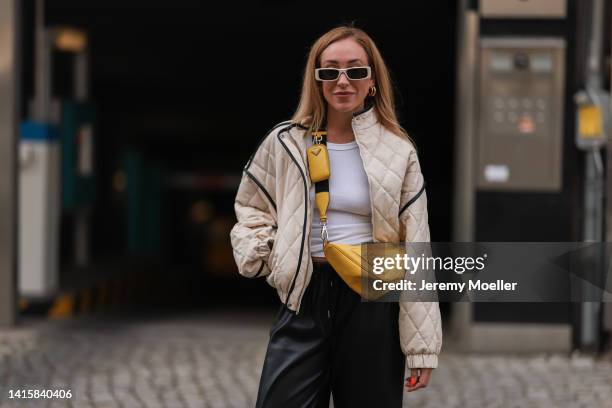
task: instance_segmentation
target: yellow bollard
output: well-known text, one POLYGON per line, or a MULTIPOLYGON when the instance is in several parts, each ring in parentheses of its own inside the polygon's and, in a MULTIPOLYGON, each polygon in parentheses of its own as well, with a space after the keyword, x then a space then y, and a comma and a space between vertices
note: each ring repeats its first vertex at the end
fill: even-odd
POLYGON ((52 319, 61 319, 70 317, 73 315, 75 306, 75 298, 73 294, 66 294, 62 295, 55 300, 54 304, 48 313, 48 317, 52 319))

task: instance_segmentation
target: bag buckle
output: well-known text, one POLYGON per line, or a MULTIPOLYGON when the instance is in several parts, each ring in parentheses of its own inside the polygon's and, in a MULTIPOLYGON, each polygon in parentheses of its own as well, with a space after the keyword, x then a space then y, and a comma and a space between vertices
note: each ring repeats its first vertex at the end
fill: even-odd
POLYGON ((323 136, 324 136, 328 133, 325 131, 317 131, 313 132, 313 143, 316 144, 321 144, 323 140, 323 136))
POLYGON ((328 242, 328 236, 327 223, 323 223, 322 226, 321 233, 321 235, 323 242, 324 247, 328 242))

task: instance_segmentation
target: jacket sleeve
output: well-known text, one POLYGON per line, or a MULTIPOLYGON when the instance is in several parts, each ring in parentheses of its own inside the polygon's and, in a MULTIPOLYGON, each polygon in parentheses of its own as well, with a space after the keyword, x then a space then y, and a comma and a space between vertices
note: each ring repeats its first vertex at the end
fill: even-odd
POLYGON ((275 190, 263 183, 274 179, 272 174, 265 172, 269 162, 269 152, 265 149, 260 149, 265 151, 257 154, 245 167, 237 193, 234 206, 237 222, 231 230, 230 235, 234 258, 240 274, 250 278, 263 277, 269 275, 271 271, 268 262, 276 235, 277 227, 277 217, 273 192, 275 190))
MULTIPOLYGON (((401 347, 407 359, 405 364, 409 368, 436 368, 438 364, 438 357, 442 344, 442 338, 441 317, 438 302, 414 302, 400 301, 399 326, 401 347)), ((406 244, 413 242, 420 243, 430 243, 430 235, 428 222, 427 203, 424 180, 418 159, 416 150, 411 148, 407 170, 405 176, 401 194, 400 213, 400 224, 405 235, 402 236, 406 244)), ((429 250, 429 244, 426 245, 429 250)))

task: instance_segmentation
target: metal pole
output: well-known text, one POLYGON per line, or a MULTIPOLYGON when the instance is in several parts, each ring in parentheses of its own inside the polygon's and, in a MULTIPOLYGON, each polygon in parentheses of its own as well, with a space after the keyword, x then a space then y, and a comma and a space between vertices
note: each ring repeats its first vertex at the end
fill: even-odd
MULTIPOLYGON (((478 9, 470 9, 470 0, 462 0, 458 6, 457 65, 457 74, 455 124, 455 153, 453 227, 453 242, 470 242, 474 240, 475 212, 475 177, 474 177, 476 121, 476 95, 479 23, 478 9)), ((472 304, 467 302, 455 302, 453 306, 451 326, 451 336, 455 337, 462 347, 468 348, 470 343, 469 331, 472 320, 472 304)))
MULTIPOLYGON (((606 240, 608 243, 612 243, 612 132, 608 132, 607 145, 607 162, 606 189, 604 192, 606 199, 606 240)), ((604 329, 608 331, 612 331, 612 302, 609 301, 604 304, 604 329)), ((608 292, 612 291, 612 263, 608 266, 607 275, 606 290, 608 292)), ((612 84, 612 65, 610 65, 610 71, 608 74, 610 77, 610 84, 612 84)), ((612 104, 611 102, 609 113, 611 119, 612 117, 612 104)), ((612 49, 610 50, 610 58, 612 58, 612 49)), ((608 23, 612 27, 612 19, 608 23)))
MULTIPOLYGON (((79 266, 84 266, 88 264, 90 256, 90 244, 89 240, 90 232, 90 221, 89 216, 90 212, 89 208, 77 208, 75 214, 74 239, 75 263, 79 266)), ((89 70, 88 51, 86 47, 85 49, 75 55, 74 66, 75 80, 74 78, 75 99, 79 102, 86 102, 89 97, 89 70)))
POLYGON ((457 65, 457 85, 455 135, 454 208, 453 221, 453 242, 469 242, 474 240, 475 212, 475 183, 474 176, 476 119, 475 115, 476 107, 476 90, 479 25, 478 11, 468 9, 469 0, 462 0, 458 10, 457 65))
MULTIPOLYGON (((585 217, 583 234, 585 242, 602 242, 602 231, 601 224, 603 216, 602 212, 603 208, 603 175, 596 164, 598 159, 596 155, 600 155, 599 148, 595 151, 586 152, 585 165, 586 179, 585 183, 584 210, 585 217)), ((596 349, 598 341, 598 334, 600 303, 593 301, 584 301, 582 304, 581 344, 583 348, 592 349, 596 349)), ((591 283, 587 281, 583 285, 586 298, 593 298, 588 294, 596 294, 597 288, 593 288, 591 283)), ((594 265, 600 265, 598 260, 594 265)), ((591 273, 597 273, 600 271, 596 270, 591 273)))
POLYGON ((35 49, 35 93, 33 119, 40 122, 49 122, 51 113, 51 79, 52 75, 51 66, 51 47, 48 46, 49 37, 45 27, 44 17, 45 13, 45 0, 36 0, 35 36, 36 34, 35 49))
POLYGON ((10 326, 15 324, 17 311, 16 303, 17 283, 17 227, 16 223, 18 207, 17 162, 18 123, 20 118, 19 109, 20 79, 19 74, 20 54, 20 0, 0 0, 0 157, 0 326, 10 326))
MULTIPOLYGON (((583 234, 585 242, 603 242, 603 203, 604 177, 600 150, 597 146, 586 152, 585 165, 584 220, 583 234)), ((587 76, 585 80, 587 94, 591 96, 600 107, 601 95, 603 94, 601 73, 602 43, 604 30, 604 0, 592 0, 591 29, 589 47, 587 76)), ((580 335, 582 348, 596 349, 598 345, 600 302, 586 301, 582 303, 581 317, 582 321, 580 335)), ((585 295, 593 294, 596 289, 590 283, 585 282, 584 287, 585 295)), ((592 273, 598 273, 601 271, 597 270, 592 273)))

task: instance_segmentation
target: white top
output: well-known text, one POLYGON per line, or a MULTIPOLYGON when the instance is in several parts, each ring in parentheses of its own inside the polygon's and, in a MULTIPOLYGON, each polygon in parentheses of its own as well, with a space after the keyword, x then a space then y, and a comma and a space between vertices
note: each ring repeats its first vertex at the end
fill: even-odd
MULTIPOLYGON (((329 182, 330 202, 327 212, 328 238, 330 242, 336 242, 350 244, 358 244, 364 242, 372 242, 371 206, 369 192, 369 183, 363 165, 358 146, 356 140, 348 143, 327 143, 330 163, 330 177, 329 182)), ((321 233, 321 227, 318 208, 315 201, 315 187, 313 182, 310 191, 310 201, 312 210, 311 245, 311 256, 324 257, 321 233)), ((312 139, 308 138, 307 147, 312 146, 312 139)))

